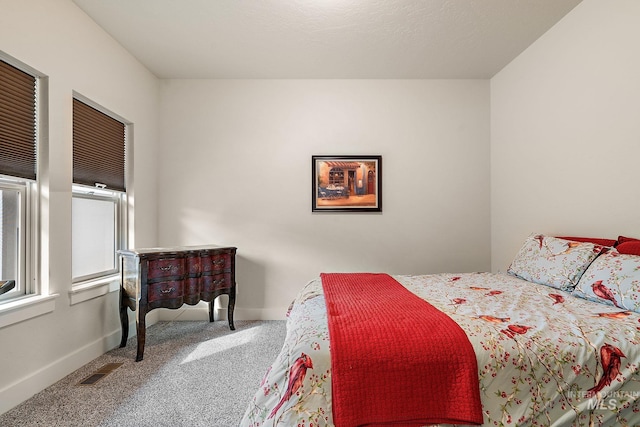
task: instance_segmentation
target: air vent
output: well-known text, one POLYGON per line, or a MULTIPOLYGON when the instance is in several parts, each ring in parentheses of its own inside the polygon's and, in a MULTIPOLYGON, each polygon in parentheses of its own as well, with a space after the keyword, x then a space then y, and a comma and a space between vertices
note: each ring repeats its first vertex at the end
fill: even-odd
POLYGON ((104 365, 85 379, 81 381, 78 385, 93 385, 108 375, 124 363, 109 363, 104 365))

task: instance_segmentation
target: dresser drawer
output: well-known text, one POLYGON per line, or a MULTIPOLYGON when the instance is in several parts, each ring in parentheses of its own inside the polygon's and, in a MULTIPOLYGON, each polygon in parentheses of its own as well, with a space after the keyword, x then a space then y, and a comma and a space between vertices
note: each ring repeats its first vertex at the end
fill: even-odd
POLYGON ((175 281, 158 282, 156 283, 148 285, 148 302, 151 303, 155 301, 169 300, 182 297, 184 292, 184 280, 177 280, 175 281))
POLYGON ((186 258, 186 262, 187 274, 191 277, 196 277, 200 275, 202 271, 202 261, 200 256, 195 255, 191 255, 186 258))
POLYGON ((148 263, 148 269, 147 278, 150 280, 166 277, 181 276, 185 274, 185 258, 167 258, 163 259, 151 260, 148 263))
POLYGON ((219 254, 214 254, 201 257, 202 263, 202 272, 216 272, 231 268, 231 255, 227 253, 223 253, 219 254))
POLYGON ((185 281, 185 290, 184 294, 185 296, 192 295, 197 295, 201 292, 202 286, 202 278, 198 277, 200 278, 187 278, 185 281))
POLYGON ((226 289, 231 288, 232 284, 231 279, 231 273, 225 273, 223 274, 211 275, 202 277, 202 292, 211 292, 222 289, 226 289))
POLYGON ((184 280, 185 285, 184 290, 184 303, 188 304, 193 305, 197 304, 201 298, 202 282, 202 277, 190 277, 184 280))

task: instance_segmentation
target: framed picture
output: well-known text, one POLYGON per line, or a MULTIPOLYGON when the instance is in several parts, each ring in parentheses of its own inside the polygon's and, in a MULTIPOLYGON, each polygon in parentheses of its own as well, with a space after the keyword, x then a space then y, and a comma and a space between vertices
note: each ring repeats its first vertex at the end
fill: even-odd
POLYGON ((382 160, 380 155, 369 156, 365 155, 329 156, 313 155, 312 160, 312 212, 382 212, 382 160))

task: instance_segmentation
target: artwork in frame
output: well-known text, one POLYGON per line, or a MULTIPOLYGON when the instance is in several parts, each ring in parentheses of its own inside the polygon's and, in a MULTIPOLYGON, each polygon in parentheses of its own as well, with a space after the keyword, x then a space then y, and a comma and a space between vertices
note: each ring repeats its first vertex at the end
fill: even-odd
POLYGON ((312 160, 312 212, 382 212, 382 160, 380 155, 313 155, 312 160))

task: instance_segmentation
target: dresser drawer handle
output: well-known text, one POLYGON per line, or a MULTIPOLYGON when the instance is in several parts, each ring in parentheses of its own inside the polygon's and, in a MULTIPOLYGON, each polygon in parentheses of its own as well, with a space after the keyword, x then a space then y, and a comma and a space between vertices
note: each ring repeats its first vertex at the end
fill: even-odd
POLYGON ((214 285, 218 285, 223 284, 225 283, 225 279, 220 279, 218 280, 214 280, 214 285))
POLYGON ((165 289, 161 289, 160 292, 162 294, 169 294, 176 290, 175 289, 174 287, 170 287, 172 288, 165 289))
POLYGON ((217 266, 223 265, 225 264, 225 260, 223 259, 217 259, 213 261, 213 264, 217 266))
POLYGON ((162 266, 158 268, 162 271, 170 271, 172 268, 172 266, 162 266))

